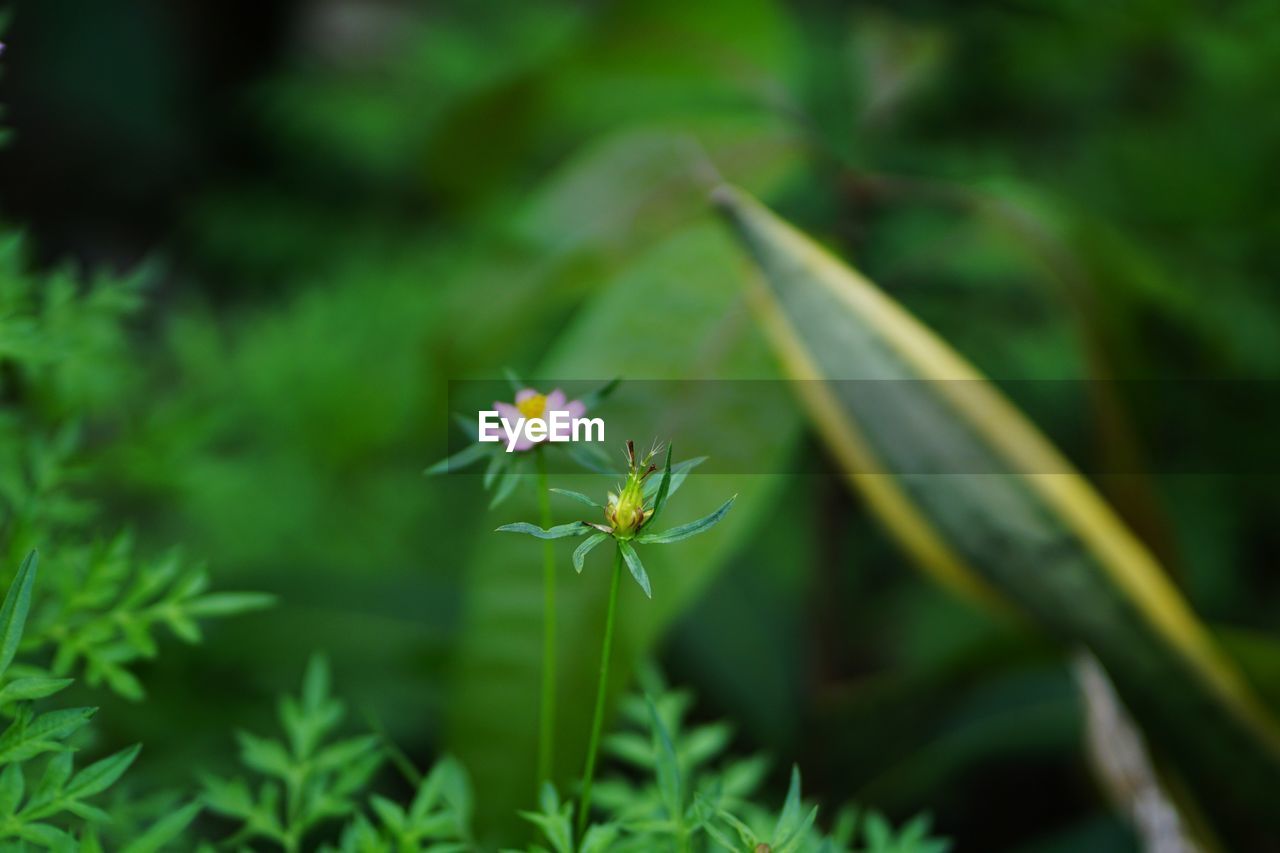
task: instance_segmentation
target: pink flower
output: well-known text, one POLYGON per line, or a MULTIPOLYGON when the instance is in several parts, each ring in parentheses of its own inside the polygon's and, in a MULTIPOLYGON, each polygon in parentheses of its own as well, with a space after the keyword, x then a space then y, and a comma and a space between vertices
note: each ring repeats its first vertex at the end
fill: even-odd
MULTIPOLYGON (((570 419, 582 417, 586 409, 584 403, 578 400, 566 401, 566 396, 562 390, 556 389, 545 395, 531 388, 526 388, 517 392, 514 404, 496 401, 494 407, 502 418, 514 425, 521 417, 527 420, 537 418, 546 420, 551 412, 567 412, 570 419)), ((531 449, 536 443, 528 438, 523 430, 513 446, 516 451, 525 451, 531 449)))

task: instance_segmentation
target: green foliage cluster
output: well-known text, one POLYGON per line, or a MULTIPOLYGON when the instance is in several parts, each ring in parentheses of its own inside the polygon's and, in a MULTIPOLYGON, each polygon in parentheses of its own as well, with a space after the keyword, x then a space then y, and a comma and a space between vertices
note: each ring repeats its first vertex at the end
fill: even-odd
MULTIPOLYGON (((99 851, 97 827, 111 822, 111 815, 98 805, 90 802, 116 783, 138 756, 140 745, 131 746, 75 771, 71 741, 88 723, 96 708, 82 707, 37 711, 34 704, 68 687, 70 680, 38 676, 13 676, 11 667, 18 652, 33 597, 38 561, 34 551, 23 562, 0 607, 0 707, 10 720, 0 736, 0 840, 29 843, 41 849, 60 851, 99 851)), ((200 806, 192 802, 137 833, 119 849, 137 853, 155 850, 176 838, 197 815, 200 806)))
MULTIPOLYGON (((130 827, 118 849, 130 853, 149 853, 180 842, 203 807, 241 825, 222 845, 250 851, 260 841, 290 852, 314 849, 336 853, 439 853, 477 849, 471 827, 473 793, 465 769, 451 757, 440 760, 424 777, 376 734, 334 738, 346 715, 343 703, 331 695, 329 667, 317 656, 309 664, 298 697, 284 696, 279 705, 282 740, 239 732, 240 762, 260 780, 255 788, 243 778, 206 777, 200 799, 168 810, 149 825, 130 827), (405 805, 370 790, 373 778, 389 754, 402 763, 415 789, 405 805), (333 842, 323 840, 340 821, 342 827, 333 842)), ((637 706, 645 707, 651 742, 625 732, 612 737, 609 750, 657 780, 641 786, 619 781, 602 791, 607 820, 590 826, 579 845, 572 842, 571 803, 562 804, 549 782, 543 790, 540 812, 524 815, 542 830, 555 853, 618 850, 688 849, 700 832, 727 849, 757 851, 763 843, 775 850, 832 853, 849 850, 854 825, 846 815, 830 839, 815 835, 816 806, 800 821, 799 774, 793 770, 791 789, 773 830, 759 836, 734 810, 755 822, 774 820, 767 810, 748 801, 764 776, 761 759, 738 762, 717 773, 692 774, 724 750, 729 736, 725 725, 703 727, 684 734, 679 724, 688 704, 688 694, 665 693, 658 698, 632 699, 623 712, 637 723, 637 706), (739 833, 738 847, 715 824, 725 821, 739 833)), ((90 801, 116 784, 137 758, 141 745, 126 748, 75 771, 71 740, 93 717, 94 707, 36 711, 33 704, 65 689, 71 681, 38 676, 12 677, 11 666, 20 646, 36 580, 37 556, 33 551, 23 563, 0 608, 0 710, 11 719, 0 738, 0 841, 11 840, 54 851, 100 852, 99 829, 112 823, 113 815, 90 801), (30 769, 43 763, 38 776, 30 769)), ((915 820, 896 837, 880 817, 869 816, 865 832, 869 853, 939 853, 946 844, 925 839, 926 823, 915 820)), ((216 850, 212 842, 197 842, 201 851, 216 850)))
POLYGON ((43 543, 58 542, 50 579, 37 599, 24 641, 29 669, 61 677, 82 672, 90 686, 101 684, 130 699, 141 699, 145 692, 130 666, 157 653, 156 631, 162 627, 188 643, 200 640, 199 620, 259 609, 270 604, 271 597, 256 593, 209 592, 207 572, 187 564, 176 551, 152 560, 137 554, 129 532, 98 535, 104 512, 91 496, 96 467, 113 449, 110 438, 90 438, 90 433, 113 431, 127 386, 135 380, 126 324, 140 311, 143 272, 121 282, 103 278, 82 287, 69 269, 39 277, 25 270, 21 239, 9 234, 0 244, 0 360, 5 364, 2 391, 6 404, 0 415, 0 553, 14 566, 20 555, 43 543))
MULTIPOLYGON (((621 704, 622 729, 606 739, 605 748, 625 773, 604 778, 596 788, 596 800, 606 819, 591 826, 582 838, 579 851, 724 850, 753 853, 763 848, 779 853, 944 853, 949 845, 928 835, 928 820, 922 815, 896 831, 874 811, 861 816, 851 808, 839 811, 827 835, 817 827, 818 807, 807 807, 802 803, 799 768, 793 768, 786 797, 780 811, 761 804, 759 792, 768 770, 768 760, 762 756, 736 759, 724 757, 732 737, 731 724, 720 722, 692 726, 684 722, 693 699, 687 692, 666 690, 651 669, 641 678, 647 693, 629 695, 621 704)), ((542 793, 539 812, 524 815, 540 827, 554 853, 573 853, 572 830, 566 807, 548 785, 542 793)))

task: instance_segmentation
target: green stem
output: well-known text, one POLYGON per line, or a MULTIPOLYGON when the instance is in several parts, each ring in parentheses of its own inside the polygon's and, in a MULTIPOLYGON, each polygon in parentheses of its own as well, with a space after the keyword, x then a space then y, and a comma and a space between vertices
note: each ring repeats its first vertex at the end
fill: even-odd
MULTIPOLYGON (((543 540, 544 584, 543 643, 543 659, 540 703, 537 786, 539 791, 544 783, 552 779, 556 709, 556 589, 554 550, 551 540, 543 540)), ((539 447, 535 450, 538 478, 538 494, 543 528, 551 528, 552 522, 546 464, 543 448, 539 447)))
POLYGON ((592 727, 583 777, 582 796, 577 824, 577 835, 580 840, 585 832, 589 816, 592 785, 603 722, 618 594, 623 562, 622 551, 618 549, 615 555, 602 647, 598 686, 592 727))

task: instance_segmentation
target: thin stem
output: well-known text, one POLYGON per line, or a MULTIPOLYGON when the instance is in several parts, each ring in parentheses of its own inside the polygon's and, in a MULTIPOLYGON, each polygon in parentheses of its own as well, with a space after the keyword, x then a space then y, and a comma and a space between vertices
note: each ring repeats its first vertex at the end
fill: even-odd
POLYGON ((615 555, 602 647, 598 686, 594 715, 583 778, 582 796, 577 824, 577 837, 581 839, 586 829, 590 810, 591 791, 603 721, 618 595, 623 562, 622 551, 618 549, 615 555))
MULTIPOLYGON (((543 540, 544 581, 543 654, 539 727, 537 789, 552 778, 553 768, 556 704, 556 584, 553 543, 549 540, 543 540)), ((538 492, 542 527, 549 528, 552 524, 546 464, 543 448, 539 446, 535 451, 538 479, 538 492)))

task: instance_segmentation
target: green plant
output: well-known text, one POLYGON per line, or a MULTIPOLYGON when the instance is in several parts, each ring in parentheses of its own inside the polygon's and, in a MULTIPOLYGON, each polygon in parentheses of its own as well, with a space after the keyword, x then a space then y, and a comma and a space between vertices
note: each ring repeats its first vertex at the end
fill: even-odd
POLYGON ((344 704, 331 696, 328 664, 318 655, 309 662, 299 697, 282 697, 278 712, 284 739, 263 738, 243 731, 238 734, 241 762, 262 779, 255 788, 242 778, 223 779, 210 776, 204 779, 204 799, 210 810, 243 823, 230 840, 233 844, 257 838, 274 842, 287 851, 299 851, 308 837, 323 823, 347 816, 357 809, 357 794, 366 786, 384 757, 378 738, 370 734, 335 740, 330 737, 345 718, 344 704))
POLYGON ((599 820, 574 831, 572 802, 562 800, 553 786, 544 786, 537 811, 521 813, 538 828, 547 845, 533 844, 529 853, 578 853, 727 850, 742 853, 945 853, 947 842, 929 837, 927 817, 917 817, 895 832, 881 816, 871 813, 860 819, 850 808, 840 812, 829 834, 818 828, 818 808, 802 803, 799 769, 793 769, 785 802, 776 810, 760 803, 759 790, 768 766, 763 757, 729 760, 723 758, 731 733, 725 722, 688 727, 683 722, 691 700, 687 693, 666 691, 652 668, 641 679, 654 693, 628 695, 622 704, 622 728, 605 740, 605 748, 628 772, 602 779, 598 792, 599 820))
POLYGON ((420 782, 410 803, 404 807, 383 796, 372 795, 369 806, 374 814, 372 819, 361 812, 346 825, 337 848, 323 847, 336 853, 406 853, 425 849, 433 853, 448 853, 473 849, 470 825, 473 794, 464 768, 450 757, 440 760, 420 782))
MULTIPOLYGON (((796 383, 801 398, 846 475, 911 557, 941 582, 982 603, 1016 607, 1065 644, 1088 649, 1099 660, 1138 719, 1153 735, 1153 748, 1184 772, 1193 794, 1230 838, 1272 837, 1280 821, 1265 792, 1280 784, 1280 723, 1197 616, 1151 551, 1061 454, 982 374, 881 290, 750 197, 731 187, 720 187, 714 199, 764 275, 755 293, 760 318, 796 383), (859 377, 893 384, 892 404, 868 400, 849 379, 853 369, 859 377), (918 474, 922 459, 932 475, 918 474)), ((1200 806, 1186 803, 1188 814, 1197 815, 1200 806)))
MULTIPOLYGON (((113 786, 136 759, 140 745, 129 747, 75 771, 72 738, 88 724, 96 709, 84 707, 38 712, 33 704, 66 688, 71 680, 37 675, 12 676, 10 670, 19 647, 31 603, 39 559, 33 551, 23 562, 0 607, 0 709, 11 719, 0 739, 0 839, 25 842, 50 850, 98 850, 95 826, 109 823, 112 816, 91 801, 113 786), (31 769, 39 763, 36 759, 44 759, 43 772, 36 777, 31 769)), ((196 803, 177 808, 168 817, 143 830, 123 849, 137 853, 158 848, 180 834, 200 810, 196 803)))
MULTIPOLYGON (((533 456, 537 478, 537 494, 542 525, 549 528, 552 522, 545 455, 549 447, 560 448, 574 461, 588 470, 603 471, 603 463, 592 445, 529 443, 504 450, 500 443, 481 442, 468 421, 458 417, 459 425, 474 443, 428 468, 425 473, 429 476, 463 468, 477 461, 487 459, 483 482, 485 490, 492 488, 491 509, 503 502, 522 480, 525 472, 525 457, 533 456)), ((537 779, 539 786, 552 778, 556 713, 556 572, 552 547, 548 542, 543 549, 543 655, 540 688, 537 779)), ((564 409, 578 416, 593 409, 613 392, 620 380, 615 379, 594 390, 579 401, 566 402, 563 391, 557 389, 544 395, 522 382, 514 373, 508 372, 515 404, 495 403, 495 407, 506 417, 541 418, 548 411, 564 409)))
POLYGON ((202 567, 187 565, 176 551, 154 560, 137 554, 132 535, 125 531, 106 538, 87 532, 99 527, 105 513, 87 485, 117 446, 91 433, 112 434, 120 399, 134 380, 128 342, 128 322, 141 308, 146 269, 120 281, 100 278, 82 287, 68 269, 41 276, 27 272, 22 241, 11 234, 0 239, 0 386, 6 405, 0 416, 0 554, 13 561, 42 542, 58 542, 51 580, 38 594, 23 645, 28 670, 63 677, 83 672, 88 685, 105 684, 117 694, 136 700, 145 694, 132 665, 157 655, 156 629, 164 627, 187 643, 200 639, 199 620, 248 612, 270 606, 272 596, 243 592, 208 592, 208 577, 202 567))
POLYGON ((627 469, 624 481, 617 493, 609 492, 607 504, 602 506, 581 493, 557 489, 557 493, 602 510, 607 523, 581 521, 553 527, 539 527, 525 523, 501 525, 497 531, 522 533, 546 540, 586 535, 595 530, 573 553, 575 570, 581 573, 586 555, 606 539, 612 538, 616 544, 601 652, 596 699, 583 779, 582 798, 577 821, 578 835, 585 832, 591 805, 591 793, 606 702, 616 616, 619 582, 624 561, 633 578, 648 597, 652 598, 651 583, 633 544, 668 544, 681 541, 707 531, 727 514, 737 496, 732 497, 710 515, 660 533, 649 532, 649 527, 659 516, 671 496, 683 482, 688 473, 701 459, 689 460, 672 469, 671 446, 667 446, 662 476, 656 482, 650 477, 658 468, 652 461, 659 451, 656 446, 642 458, 637 458, 633 441, 626 442, 627 469))

